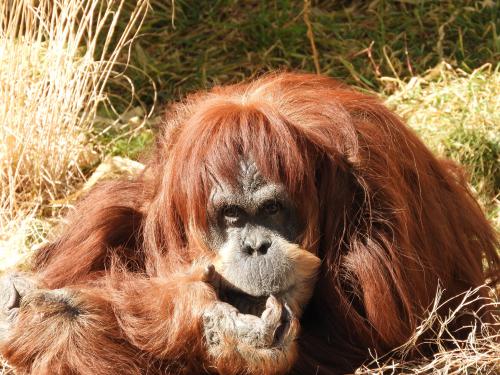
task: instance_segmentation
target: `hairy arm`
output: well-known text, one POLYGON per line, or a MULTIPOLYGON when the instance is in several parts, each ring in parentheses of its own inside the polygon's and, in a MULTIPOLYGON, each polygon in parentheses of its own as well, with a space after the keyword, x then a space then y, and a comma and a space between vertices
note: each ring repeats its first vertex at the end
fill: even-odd
POLYGON ((211 284, 214 272, 213 267, 190 267, 164 277, 144 278, 128 273, 111 276, 102 285, 87 285, 51 290, 41 288, 24 274, 2 278, 2 338, 0 346, 2 354, 19 373, 34 374, 44 373, 59 374, 106 374, 119 372, 127 375, 142 374, 146 368, 150 374, 170 373, 199 374, 208 372, 262 374, 283 372, 291 366, 294 356, 293 341, 297 332, 297 323, 289 311, 274 297, 270 298, 261 316, 241 314, 235 307, 218 300, 216 291, 211 284), (284 327, 286 332, 275 338, 279 327, 284 327))
POLYGON ((25 274, 15 274, 2 278, 1 283, 1 310, 0 314, 2 326, 0 345, 1 354, 16 370, 16 374, 52 374, 57 375, 76 374, 89 375, 93 374, 102 375, 113 373, 121 373, 129 375, 142 374, 143 363, 136 350, 127 340, 117 323, 105 290, 87 286, 50 290, 42 288, 40 283, 25 274))
POLYGON ((251 374, 273 374, 282 373, 290 368, 295 358, 295 340, 298 330, 298 322, 290 308, 273 297, 269 298, 261 316, 240 313, 237 308, 218 299, 217 292, 217 275, 213 266, 208 266, 193 266, 165 277, 119 282, 120 288, 113 291, 113 301, 121 327, 133 345, 169 364, 170 371, 174 368, 182 368, 184 372, 198 374, 208 371, 224 374, 244 373, 251 374))
POLYGON ((108 280, 108 296, 114 308, 118 323, 129 341, 140 350, 173 365, 186 366, 202 359, 203 347, 201 318, 205 310, 216 301, 216 295, 212 287, 203 281, 205 271, 203 267, 188 267, 165 276, 148 278, 127 274, 116 275, 108 280))
POLYGON ((213 288, 201 280, 202 274, 187 271, 172 274, 164 278, 142 278, 130 273, 118 273, 93 284, 71 286, 60 289, 45 289, 43 284, 26 274, 13 274, 0 279, 0 347, 2 355, 20 374, 103 374, 120 373, 128 375, 143 374, 146 369, 152 374, 161 374, 167 366, 170 373, 200 373, 203 344, 200 322, 203 308, 216 298, 213 288))

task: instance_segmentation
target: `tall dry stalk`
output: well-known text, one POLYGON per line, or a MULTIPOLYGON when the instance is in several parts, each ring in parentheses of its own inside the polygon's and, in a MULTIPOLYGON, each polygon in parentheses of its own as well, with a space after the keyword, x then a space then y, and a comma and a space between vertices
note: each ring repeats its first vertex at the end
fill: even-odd
POLYGON ((37 231, 34 221, 43 205, 64 195, 82 176, 80 166, 88 150, 87 134, 92 124, 98 106, 106 97, 105 89, 107 81, 114 70, 119 54, 129 46, 143 20, 149 0, 137 0, 134 10, 127 14, 128 22, 120 21, 127 26, 118 33, 118 20, 123 16, 124 0, 4 0, 0 2, 0 264, 4 267, 17 261, 19 257, 14 250, 24 247, 28 237, 37 231))

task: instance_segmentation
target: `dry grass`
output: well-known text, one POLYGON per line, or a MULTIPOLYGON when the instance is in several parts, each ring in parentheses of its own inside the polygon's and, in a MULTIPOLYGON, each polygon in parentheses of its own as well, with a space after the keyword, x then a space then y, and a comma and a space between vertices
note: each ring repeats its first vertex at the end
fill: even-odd
MULTIPOLYGON (((429 310, 424 319, 411 338, 404 344, 387 355, 378 358, 374 353, 372 362, 358 369, 355 375, 376 374, 433 374, 448 375, 471 374, 498 374, 500 370, 500 322, 498 297, 477 297, 479 288, 452 298, 460 302, 454 310, 450 310, 447 315, 443 316, 436 313, 450 301, 442 301, 442 291, 438 291, 433 305, 429 310), (476 324, 462 328, 462 332, 467 334, 467 339, 456 339, 449 329, 450 325, 463 314, 474 314, 476 324), (435 349, 435 353, 431 356, 424 356, 416 360, 406 360, 409 353, 415 353, 421 345, 432 345, 435 349), (480 318, 485 309, 490 309, 494 312, 490 321, 486 322, 480 318), (475 305, 479 300, 483 305, 482 311, 471 311, 470 306, 475 305)), ((488 294, 493 295, 494 291, 490 289, 488 294)))
POLYGON ((89 144, 89 133, 98 107, 106 98, 105 90, 108 79, 114 72, 117 57, 129 46, 143 20, 148 4, 148 0, 139 0, 126 21, 120 20, 120 33, 115 32, 124 6, 125 0, 87 0, 81 1, 65 0, 53 1, 8 0, 0 2, 0 257, 0 265, 2 269, 19 261, 29 244, 40 242, 49 224, 37 219, 42 210, 54 209, 48 204, 67 194, 83 176, 82 169, 92 163, 95 157, 89 144))
POLYGON ((395 93, 387 98, 386 103, 406 119, 407 123, 418 132, 426 144, 439 155, 451 158, 466 168, 471 181, 471 185, 494 225, 500 230, 500 65, 494 66, 487 64, 469 73, 453 68, 448 64, 443 62, 422 77, 413 77, 407 84, 395 79, 384 78, 399 87, 395 93))

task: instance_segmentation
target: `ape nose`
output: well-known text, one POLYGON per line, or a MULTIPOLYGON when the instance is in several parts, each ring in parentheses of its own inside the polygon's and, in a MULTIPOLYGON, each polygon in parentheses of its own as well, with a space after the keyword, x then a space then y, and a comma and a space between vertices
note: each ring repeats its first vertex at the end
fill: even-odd
POLYGON ((271 245, 272 242, 268 239, 264 239, 253 241, 248 239, 244 242, 243 246, 243 250, 246 254, 253 255, 262 255, 266 254, 271 245))

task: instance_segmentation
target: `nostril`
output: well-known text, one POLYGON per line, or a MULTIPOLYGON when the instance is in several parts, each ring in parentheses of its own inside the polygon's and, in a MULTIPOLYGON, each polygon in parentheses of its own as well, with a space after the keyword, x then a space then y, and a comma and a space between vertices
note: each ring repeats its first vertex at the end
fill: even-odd
POLYGON ((255 251, 253 246, 247 244, 243 246, 243 249, 244 253, 249 254, 247 255, 252 255, 254 252, 255 251))
POLYGON ((252 255, 265 255, 270 247, 272 242, 268 241, 264 241, 256 245, 246 244, 243 246, 243 251, 245 254, 252 255))
POLYGON ((271 242, 269 241, 263 241, 258 248, 258 253, 262 255, 266 254, 271 245, 271 242))

